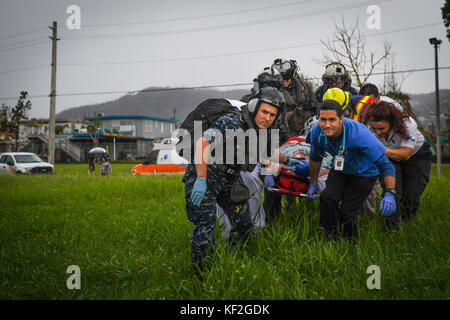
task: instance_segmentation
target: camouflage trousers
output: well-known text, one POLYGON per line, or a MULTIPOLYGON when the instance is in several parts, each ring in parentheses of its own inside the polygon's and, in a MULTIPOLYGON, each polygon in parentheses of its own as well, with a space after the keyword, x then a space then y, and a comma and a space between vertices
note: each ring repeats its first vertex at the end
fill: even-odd
POLYGON ((197 177, 195 167, 195 165, 190 164, 187 169, 183 181, 185 184, 185 193, 186 211, 188 219, 193 223, 193 231, 191 239, 191 255, 193 263, 202 267, 204 258, 209 250, 213 249, 214 243, 213 233, 216 223, 216 218, 217 204, 223 209, 228 218, 231 223, 231 228, 229 241, 233 242, 237 240, 246 241, 252 233, 252 221, 248 202, 239 206, 233 203, 230 198, 230 191, 235 179, 240 179, 240 175, 235 176, 229 175, 223 172, 211 174, 208 168, 207 185, 207 189, 201 203, 198 207, 192 204, 190 197, 197 177))

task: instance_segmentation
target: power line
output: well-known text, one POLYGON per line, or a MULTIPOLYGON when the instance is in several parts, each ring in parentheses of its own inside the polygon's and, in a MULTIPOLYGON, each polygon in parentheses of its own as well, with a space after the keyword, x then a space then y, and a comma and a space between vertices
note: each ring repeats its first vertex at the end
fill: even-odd
POLYGON ((36 32, 42 30, 47 29, 46 27, 42 27, 42 28, 35 29, 27 31, 20 33, 7 36, 1 37, 0 36, 0 40, 3 40, 12 38, 20 36, 27 34, 36 32))
POLYGON ((365 36, 366 37, 370 37, 377 36, 385 34, 390 34, 396 32, 400 32, 414 30, 429 27, 438 25, 442 25, 441 21, 436 23, 433 23, 419 26, 403 28, 401 29, 397 29, 393 31, 388 31, 380 32, 373 34, 365 36))
MULTIPOLYGON (((249 85, 253 83, 237 83, 235 84, 214 85, 204 86, 182 87, 166 88, 150 89, 136 90, 114 91, 92 92, 68 93, 64 93, 56 95, 59 97, 69 96, 94 95, 124 94, 122 93, 132 94, 142 92, 153 92, 168 91, 181 90, 204 89, 213 88, 228 87, 249 85)), ((50 95, 40 94, 36 95, 30 96, 30 98, 46 98, 50 95)), ((17 99, 17 97, 0 97, 0 100, 13 100, 17 99)))
POLYGON ((194 16, 190 17, 172 18, 146 21, 134 22, 119 23, 99 24, 83 25, 83 28, 87 27, 89 28, 100 27, 119 26, 134 25, 151 24, 169 22, 184 21, 189 20, 193 20, 216 17, 234 15, 244 13, 261 11, 266 10, 278 8, 298 5, 315 1, 313 0, 307 0, 305 1, 299 1, 290 3, 282 4, 277 4, 277 5, 258 8, 220 13, 207 15, 194 16))
POLYGON ((86 95, 109 94, 126 93, 130 94, 144 92, 154 92, 169 91, 182 90, 205 89, 223 87, 228 87, 248 85, 253 84, 251 83, 238 83, 234 84, 214 85, 201 86, 183 87, 168 88, 148 89, 138 90, 116 91, 95 92, 85 93, 71 93, 61 94, 57 96, 73 96, 86 95))
MULTIPOLYGON (((432 68, 413 69, 407 70, 393 71, 373 73, 370 75, 377 75, 394 74, 403 73, 414 72, 418 72, 434 70, 436 69, 434 67, 432 68)), ((450 69, 450 67, 440 67, 437 69, 450 69)), ((362 74, 362 76, 366 76, 368 74, 362 74)))
MULTIPOLYGON (((61 66, 80 66, 87 65, 85 66, 100 65, 135 64, 149 63, 160 62, 170 62, 179 61, 194 60, 212 58, 241 55, 251 54, 281 50, 312 46, 321 44, 321 42, 317 42, 313 43, 291 46, 272 48, 268 48, 260 50, 253 50, 249 51, 215 55, 192 57, 181 58, 163 59, 159 59, 136 61, 107 62, 89 63, 78 63, 58 64, 61 66)), ((393 33, 419 29, 422 28, 438 25, 442 23, 433 23, 424 25, 404 28, 383 32, 373 34, 365 37, 370 37, 393 33)), ((10 73, 36 69, 48 66, 49 65, 40 65, 36 66, 13 70, 0 71, 0 74, 10 73)), ((47 41, 43 41, 45 42, 40 42, 30 45, 34 45, 43 43, 47 43, 47 41)), ((16 47, 16 48, 31 46, 29 45, 16 47)), ((10 49, 17 49, 15 48, 7 48, 10 49)))
MULTIPOLYGON (((211 58, 215 58, 231 56, 253 54, 257 53, 274 51, 298 48, 319 45, 322 43, 320 42, 316 42, 314 43, 304 44, 292 46, 272 48, 268 48, 259 50, 255 50, 215 55, 203 56, 180 58, 159 59, 136 61, 103 62, 91 63, 66 63, 58 64, 61 66, 77 66, 108 65, 133 64, 153 63, 158 62, 171 62, 178 61, 195 60, 211 58)), ((418 29, 442 24, 440 23, 433 23, 424 25, 405 28, 382 32, 366 36, 367 37, 372 37, 381 35, 386 34, 391 34, 396 32, 400 32, 418 29)), ((48 66, 49 65, 41 65, 20 69, 12 70, 0 71, 0 74, 10 73, 36 69, 48 66)), ((44 43, 48 43, 46 41, 28 45, 20 46, 16 48, 9 48, 1 50, 0 51, 5 51, 9 49, 13 50, 14 49, 21 48, 44 43)), ((375 76, 375 73, 371 74, 375 76)))
MULTIPOLYGON (((412 69, 406 70, 389 71, 383 72, 376 72, 368 74, 359 74, 359 76, 366 76, 371 75, 369 76, 382 75, 393 74, 406 73, 411 72, 411 73, 415 72, 419 72, 435 70, 435 68, 433 67, 431 68, 412 69)), ((322 78, 320 77, 310 77, 312 78, 307 78, 307 80, 318 80, 322 78)), ((437 69, 450 69, 450 66, 446 67, 440 67, 437 69)))
MULTIPOLYGON (((31 99, 31 98, 35 99, 40 98, 49 98, 49 95, 47 94, 40 94, 36 95, 31 95, 27 96, 31 99)), ((11 100, 16 100, 19 98, 17 97, 1 97, 0 100, 4 101, 11 100)))
MULTIPOLYGON (((275 51, 290 49, 294 49, 312 46, 321 45, 321 42, 316 42, 312 43, 302 44, 297 45, 281 47, 272 48, 268 48, 256 50, 244 51, 220 54, 216 55, 200 56, 178 58, 156 59, 149 60, 131 61, 102 62, 82 63, 62 63, 58 65, 63 66, 71 66, 108 65, 135 64, 154 63, 184 61, 195 60, 233 56, 253 54, 275 51)), ((433 23, 424 25, 411 27, 376 33, 366 36, 367 37, 372 37, 400 32, 419 29, 437 25, 439 25, 442 23, 433 23)), ((337 40, 332 41, 336 42, 337 40)))
POLYGON ((274 23, 283 20, 283 21, 326 14, 338 11, 342 11, 367 6, 368 4, 389 2, 394 0, 382 0, 376 1, 370 0, 372 1, 367 1, 357 4, 351 4, 343 6, 326 9, 322 9, 305 13, 303 13, 278 17, 274 17, 246 22, 223 25, 216 26, 202 27, 187 29, 182 29, 150 32, 138 33, 116 34, 96 34, 76 36, 69 36, 64 39, 66 40, 83 40, 106 39, 114 39, 126 37, 143 37, 163 35, 173 34, 192 33, 200 31, 209 31, 228 28, 248 26, 270 23, 274 23))
MULTIPOLYGON (((152 63, 159 62, 169 62, 180 61, 193 60, 231 56, 251 54, 273 51, 289 49, 312 46, 321 44, 321 42, 312 43, 292 46, 265 49, 231 53, 225 54, 214 55, 193 57, 179 58, 167 59, 158 59, 138 61, 105 62, 91 63, 78 63, 58 64, 61 66, 78 66, 107 65, 130 64, 152 63)), ((376 33, 366 37, 370 37, 399 32, 418 29, 436 25, 440 25, 442 23, 433 23, 424 25, 404 28, 384 32, 376 33)), ((13 70, 0 71, 0 74, 10 73, 36 69, 49 66, 47 65, 40 65, 36 66, 13 70)), ((375 73, 371 74, 375 76, 375 73)))
POLYGON ((46 65, 41 65, 29 67, 22 68, 20 69, 10 70, 0 71, 0 74, 4 74, 8 73, 19 72, 24 71, 37 69, 50 66, 49 64, 44 64, 46 65))
MULTIPOLYGON (((216 85, 200 86, 165 88, 134 90, 108 91, 89 92, 67 93, 58 94, 57 96, 60 97, 76 96, 97 95, 120 94, 126 93, 131 94, 145 92, 149 93, 152 92, 159 92, 166 91, 183 90, 204 89, 219 88, 240 86, 244 86, 253 85, 253 82, 247 83, 240 83, 228 84, 216 85)), ((387 72, 373 73, 370 75, 396 74, 399 73, 413 72, 417 72, 430 71, 436 68, 423 68, 421 69, 416 69, 393 71, 387 72)), ((31 98, 47 98, 50 96, 43 94, 35 95, 29 97, 31 98)), ((13 100, 17 99, 17 97, 0 97, 0 100, 13 100)), ((321 79, 321 77, 310 77, 306 80, 316 80, 321 79)), ((446 67, 439 67, 439 69, 444 70, 450 69, 450 65, 446 67)), ((368 74, 361 74, 361 76, 365 76, 368 74)))
MULTIPOLYGON (((216 58, 230 56, 253 54, 257 53, 274 51, 298 48, 319 45, 322 43, 320 42, 316 42, 314 43, 304 44, 291 46, 272 48, 268 48, 260 50, 254 50, 241 52, 237 52, 225 54, 192 57, 180 58, 159 59, 136 61, 103 62, 91 63, 66 63, 58 64, 61 66, 77 66, 108 65, 133 64, 153 63, 158 62, 171 62, 178 61, 195 60, 211 58, 216 58)), ((400 32, 418 29, 442 24, 440 23, 433 23, 424 25, 405 28, 382 32, 366 36, 367 37, 372 37, 381 35, 386 34, 391 34, 396 32, 400 32)), ((0 74, 2 74, 22 71, 36 69, 48 66, 49 65, 41 65, 20 69, 12 70, 0 71, 0 74)), ((16 48, 9 48, 1 50, 0 51, 5 51, 9 49, 13 50, 14 49, 21 48, 49 42, 47 41, 42 41, 37 43, 28 45, 20 46, 16 48)))
POLYGON ((211 58, 215 58, 231 56, 252 54, 264 52, 276 51, 278 50, 291 49, 316 45, 320 45, 322 43, 318 42, 316 43, 312 43, 293 46, 282 47, 266 49, 246 51, 244 52, 239 52, 224 54, 213 55, 181 58, 156 59, 150 60, 133 61, 111 62, 84 63, 66 63, 58 64, 61 66, 71 66, 92 65, 100 65, 123 64, 140 64, 144 63, 165 62, 183 61, 190 60, 195 60, 211 58))
POLYGON ((39 45, 46 43, 48 43, 48 40, 43 41, 39 42, 38 42, 31 44, 19 46, 14 47, 10 48, 0 49, 0 52, 2 52, 14 50, 18 49, 23 48, 39 45))
POLYGON ((33 42, 45 39, 48 39, 44 37, 44 38, 31 39, 29 40, 13 43, 5 45, 1 45, 0 48, 0 49, 3 48, 11 46, 21 45, 21 44, 33 42))

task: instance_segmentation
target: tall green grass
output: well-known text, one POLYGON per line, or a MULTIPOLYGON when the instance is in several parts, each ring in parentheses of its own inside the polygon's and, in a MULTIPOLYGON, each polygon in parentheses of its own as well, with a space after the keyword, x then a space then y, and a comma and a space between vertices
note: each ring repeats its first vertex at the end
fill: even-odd
POLYGON ((403 225, 398 232, 388 233, 385 228, 382 214, 360 216, 360 237, 354 241, 342 240, 331 242, 323 240, 318 225, 318 203, 301 203, 290 209, 254 237, 247 245, 229 249, 221 238, 219 229, 215 230, 216 245, 214 253, 207 262, 211 270, 200 277, 195 276, 190 261, 190 238, 193 225, 187 220, 184 205, 184 186, 181 182, 182 176, 131 176, 131 164, 112 164, 113 175, 101 177, 98 166, 94 176, 88 176, 88 164, 56 165, 56 175, 0 176, 0 299, 446 299, 450 298, 449 290, 450 258, 449 224, 450 166, 444 165, 444 176, 438 179, 434 174, 422 197, 420 209, 415 218, 403 225), (381 290, 370 290, 366 288, 367 268, 371 265, 379 265, 381 272, 381 290), (81 270, 81 290, 69 290, 66 285, 67 277, 66 268, 71 265, 78 265, 81 270))

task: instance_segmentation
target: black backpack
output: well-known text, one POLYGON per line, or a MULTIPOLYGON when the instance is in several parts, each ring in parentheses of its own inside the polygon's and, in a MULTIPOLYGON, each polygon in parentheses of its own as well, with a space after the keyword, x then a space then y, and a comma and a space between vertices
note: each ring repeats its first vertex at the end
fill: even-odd
POLYGON ((180 145, 183 140, 183 137, 180 137, 180 141, 177 143, 176 148, 177 153, 191 163, 195 162, 194 161, 194 152, 195 148, 194 133, 194 121, 202 121, 202 133, 208 129, 216 120, 222 116, 230 113, 241 114, 240 110, 232 105, 228 100, 224 99, 207 99, 198 105, 186 118, 179 126, 180 129, 184 129, 188 131, 191 137, 191 154, 189 158, 187 155, 183 155, 183 149, 181 149, 180 145))

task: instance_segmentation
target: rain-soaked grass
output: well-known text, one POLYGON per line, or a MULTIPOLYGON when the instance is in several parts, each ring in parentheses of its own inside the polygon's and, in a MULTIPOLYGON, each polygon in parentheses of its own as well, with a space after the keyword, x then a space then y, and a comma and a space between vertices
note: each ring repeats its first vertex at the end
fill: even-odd
POLYGON ((318 225, 318 203, 301 203, 290 209, 254 237, 245 248, 239 246, 229 250, 217 227, 215 233, 216 249, 207 264, 211 270, 196 278, 190 262, 190 239, 192 224, 187 220, 184 205, 184 191, 180 176, 131 176, 131 164, 112 164, 114 174, 103 178, 97 170, 94 176, 88 176, 88 164, 56 165, 56 175, 0 176, 0 299, 449 299, 450 259, 449 223, 450 165, 444 165, 444 176, 438 179, 434 173, 422 198, 419 212, 415 218, 402 226, 398 232, 390 233, 386 231, 382 214, 361 216, 359 240, 354 241, 342 240, 334 242, 323 240, 318 225), (70 275, 66 271, 70 265, 78 265, 81 271, 81 290, 69 290, 66 283, 70 275), (367 268, 376 264, 380 269, 381 289, 369 290, 366 285, 368 277, 367 268))

